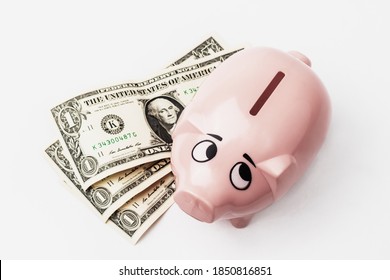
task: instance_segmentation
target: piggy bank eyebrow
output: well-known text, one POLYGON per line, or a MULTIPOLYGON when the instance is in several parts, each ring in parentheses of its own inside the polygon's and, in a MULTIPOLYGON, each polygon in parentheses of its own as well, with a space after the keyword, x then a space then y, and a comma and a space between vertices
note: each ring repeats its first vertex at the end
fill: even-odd
POLYGON ((256 167, 254 162, 250 156, 248 154, 244 153, 243 156, 245 159, 249 161, 252 165, 256 167))
POLYGON ((285 75, 283 72, 279 71, 274 77, 262 93, 253 106, 250 110, 249 112, 252 116, 256 116, 260 110, 274 91, 284 77, 285 75))
POLYGON ((220 136, 215 134, 211 134, 207 133, 207 135, 211 136, 220 141, 222 141, 223 138, 220 136))

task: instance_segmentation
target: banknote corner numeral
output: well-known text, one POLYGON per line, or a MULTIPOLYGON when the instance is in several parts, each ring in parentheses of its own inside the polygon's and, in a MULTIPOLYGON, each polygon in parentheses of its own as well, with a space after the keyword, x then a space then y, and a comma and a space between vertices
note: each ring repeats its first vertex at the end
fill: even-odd
POLYGON ((98 163, 97 159, 91 156, 87 156, 83 158, 80 163, 80 170, 82 174, 83 175, 88 178, 92 177, 93 176, 97 173, 98 169, 98 163))
POLYGON ((140 218, 138 214, 134 211, 130 210, 126 210, 122 212, 119 218, 119 220, 121 224, 126 230, 133 231, 137 229, 140 225, 140 218))
POLYGON ((112 197, 110 193, 106 188, 101 187, 96 189, 95 189, 93 193, 92 194, 92 198, 95 205, 101 209, 105 209, 109 206, 111 205, 112 197))
POLYGON ((68 106, 63 108, 62 108, 58 116, 58 122, 60 125, 61 129, 64 133, 68 135, 72 135, 77 134, 81 127, 81 123, 82 123, 81 117, 79 111, 72 107, 68 106))

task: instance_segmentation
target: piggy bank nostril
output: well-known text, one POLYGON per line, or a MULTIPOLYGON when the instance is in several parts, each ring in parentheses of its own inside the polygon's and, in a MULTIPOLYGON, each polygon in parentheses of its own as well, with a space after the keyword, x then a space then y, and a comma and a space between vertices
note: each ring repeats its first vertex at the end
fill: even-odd
POLYGON ((194 195, 188 192, 183 191, 179 191, 175 194, 174 199, 175 201, 182 210, 194 218, 201 221, 210 223, 214 221, 214 212, 212 207, 206 202, 201 200, 194 195))
POLYGON ((174 199, 178 206, 183 209, 184 208, 188 209, 193 207, 195 204, 196 198, 191 194, 185 191, 177 191, 174 196, 174 199))
POLYGON ((205 213, 208 214, 206 213, 210 213, 212 212, 210 207, 205 203, 201 201, 198 200, 197 202, 197 206, 201 212, 205 213))
POLYGON ((188 195, 183 195, 181 199, 180 201, 179 199, 179 203, 182 204, 194 205, 195 204, 195 200, 192 196, 188 195))

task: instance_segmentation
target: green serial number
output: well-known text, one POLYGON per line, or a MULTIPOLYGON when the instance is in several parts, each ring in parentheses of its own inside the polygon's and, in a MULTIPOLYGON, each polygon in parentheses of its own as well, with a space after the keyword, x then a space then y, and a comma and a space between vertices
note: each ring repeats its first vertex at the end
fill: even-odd
POLYGON ((136 132, 129 132, 118 136, 116 136, 97 143, 93 145, 92 144, 92 149, 95 150, 111 145, 117 143, 138 137, 136 132))
POLYGON ((186 95, 190 94, 194 94, 198 91, 198 87, 192 87, 194 88, 189 88, 185 90, 184 89, 184 94, 186 95))

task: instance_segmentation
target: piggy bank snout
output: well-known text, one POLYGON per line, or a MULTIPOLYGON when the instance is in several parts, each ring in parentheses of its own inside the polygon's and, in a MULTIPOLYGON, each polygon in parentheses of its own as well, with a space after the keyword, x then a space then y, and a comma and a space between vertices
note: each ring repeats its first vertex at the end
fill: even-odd
POLYGON ((174 197, 175 201, 182 210, 191 216, 196 219, 204 222, 211 223, 215 220, 214 213, 214 207, 206 201, 187 191, 183 190, 177 192, 174 197))

